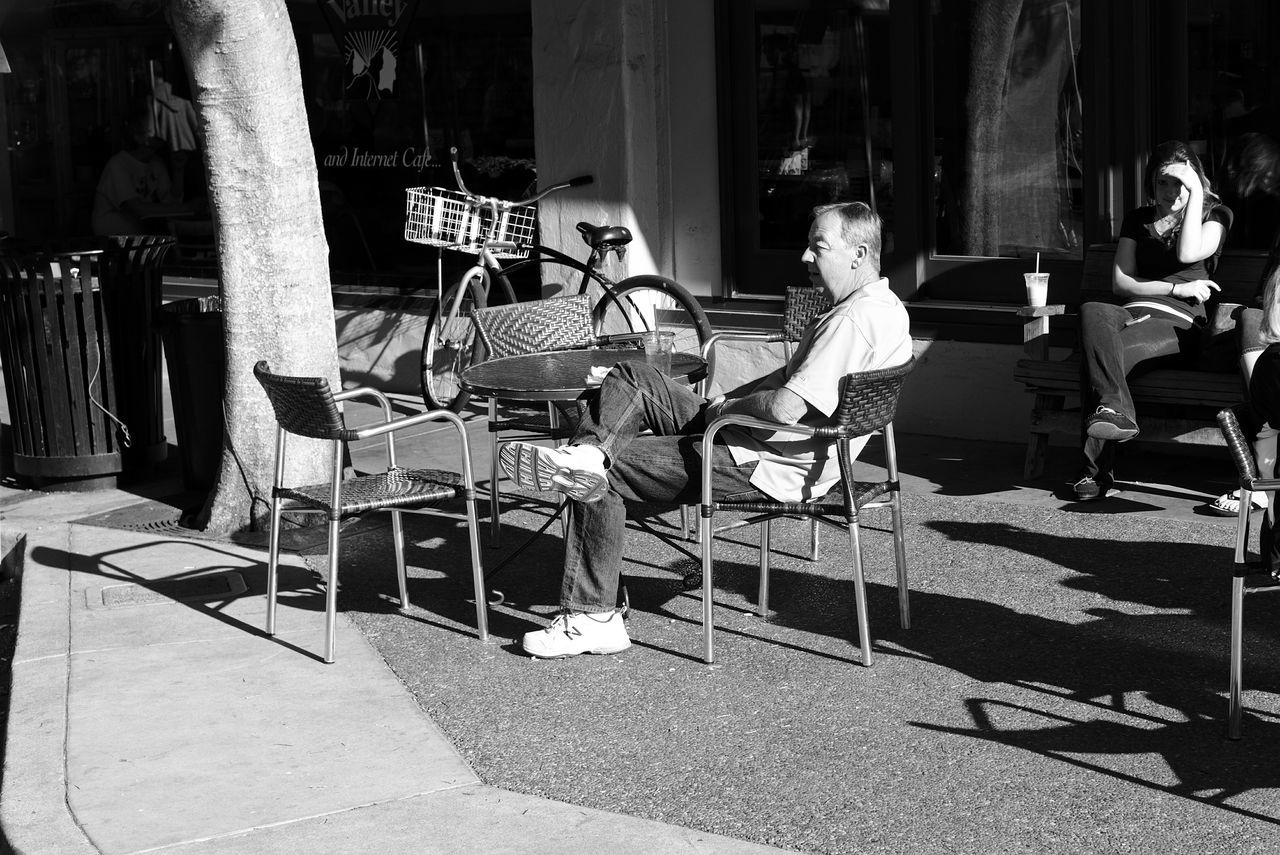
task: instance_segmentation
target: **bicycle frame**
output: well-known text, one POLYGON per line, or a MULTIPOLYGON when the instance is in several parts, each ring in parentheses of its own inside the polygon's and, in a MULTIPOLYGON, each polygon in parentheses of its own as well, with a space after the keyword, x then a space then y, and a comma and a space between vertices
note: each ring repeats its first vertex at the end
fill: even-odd
MULTIPOLYGON (((488 305, 492 285, 495 278, 507 303, 519 302, 514 289, 500 260, 492 251, 517 248, 516 244, 499 241, 486 241, 480 251, 478 261, 460 277, 447 313, 439 312, 436 320, 441 331, 450 327, 457 318, 464 296, 470 292, 476 305, 488 305)), ((585 293, 593 273, 605 287, 606 294, 615 282, 598 270, 607 251, 592 248, 576 293, 585 293)), ((550 260, 572 268, 584 264, 578 259, 550 247, 536 244, 528 247, 529 258, 550 260)), ((444 298, 442 273, 438 276, 439 300, 442 305, 444 298)))

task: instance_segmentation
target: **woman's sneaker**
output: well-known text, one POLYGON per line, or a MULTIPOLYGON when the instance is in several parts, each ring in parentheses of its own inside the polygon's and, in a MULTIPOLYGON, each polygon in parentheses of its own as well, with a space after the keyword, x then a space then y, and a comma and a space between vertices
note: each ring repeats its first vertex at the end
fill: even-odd
POLYGON ((533 656, 539 658, 563 658, 584 654, 614 654, 627 649, 631 644, 621 613, 615 610, 603 613, 561 612, 546 629, 526 633, 522 640, 523 650, 533 656))
POLYGON ((1106 406, 1099 406, 1093 415, 1087 420, 1086 431, 1089 436, 1098 439, 1122 442, 1132 439, 1138 435, 1139 429, 1136 423, 1126 415, 1106 406))
POLYGON ((1096 480, 1091 476, 1083 475, 1072 485, 1077 501, 1087 501, 1119 495, 1121 491, 1113 486, 1113 481, 1109 478, 1101 478, 1096 480))
POLYGON ((609 490, 603 453, 596 447, 571 445, 554 448, 525 442, 509 442, 499 450, 499 465, 508 478, 523 489, 562 492, 572 499, 583 502, 596 502, 609 490))

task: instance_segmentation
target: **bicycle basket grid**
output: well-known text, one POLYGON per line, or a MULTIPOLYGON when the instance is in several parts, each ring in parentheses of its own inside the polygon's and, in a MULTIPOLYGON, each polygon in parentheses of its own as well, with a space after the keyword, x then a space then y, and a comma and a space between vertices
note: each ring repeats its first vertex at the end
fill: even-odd
POLYGON ((472 197, 460 192, 439 187, 407 188, 405 239, 422 244, 478 254, 484 241, 505 241, 517 244, 516 248, 490 249, 497 258, 523 258, 528 256, 528 246, 533 243, 537 212, 533 206, 517 205, 498 209, 496 220, 492 206, 475 204, 472 197))

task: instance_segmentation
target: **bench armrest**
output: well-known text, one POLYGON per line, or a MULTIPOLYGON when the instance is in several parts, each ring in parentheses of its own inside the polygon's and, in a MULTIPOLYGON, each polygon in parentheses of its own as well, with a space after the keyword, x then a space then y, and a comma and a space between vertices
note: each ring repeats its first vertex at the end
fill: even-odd
POLYGON ((1050 304, 1043 306, 1022 306, 1017 309, 1017 315, 1028 318, 1041 317, 1046 317, 1066 314, 1066 304, 1050 304))
POLYGON ((1030 357, 1036 359, 1046 359, 1048 355, 1049 327, 1049 320, 1052 316, 1065 314, 1066 306, 1062 304, 1051 304, 1043 306, 1023 306, 1018 308, 1017 314, 1024 319, 1023 330, 1023 342, 1024 352, 1030 357))

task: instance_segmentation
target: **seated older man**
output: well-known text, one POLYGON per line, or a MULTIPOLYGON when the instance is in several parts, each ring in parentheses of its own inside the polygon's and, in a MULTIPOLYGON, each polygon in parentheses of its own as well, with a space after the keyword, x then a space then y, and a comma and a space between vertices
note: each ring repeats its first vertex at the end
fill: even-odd
MULTIPOLYGON (((560 598, 561 612, 547 628, 523 635, 523 650, 540 659, 621 652, 631 645, 617 602, 626 522, 625 500, 689 505, 700 501, 700 435, 711 420, 725 413, 753 416, 784 424, 831 425, 839 399, 839 381, 845 374, 899 365, 912 357, 907 311, 880 274, 881 219, 862 202, 816 207, 803 259, 812 285, 826 290, 834 308, 811 321, 788 363, 763 377, 710 401, 643 363, 622 363, 609 372, 570 444, 559 448, 512 442, 501 449, 500 466, 521 488, 562 491, 572 502, 560 598)), ((713 449, 714 489, 718 498, 762 492, 779 501, 798 502, 819 498, 840 480, 838 459, 828 440, 734 428, 722 430, 713 449)))

